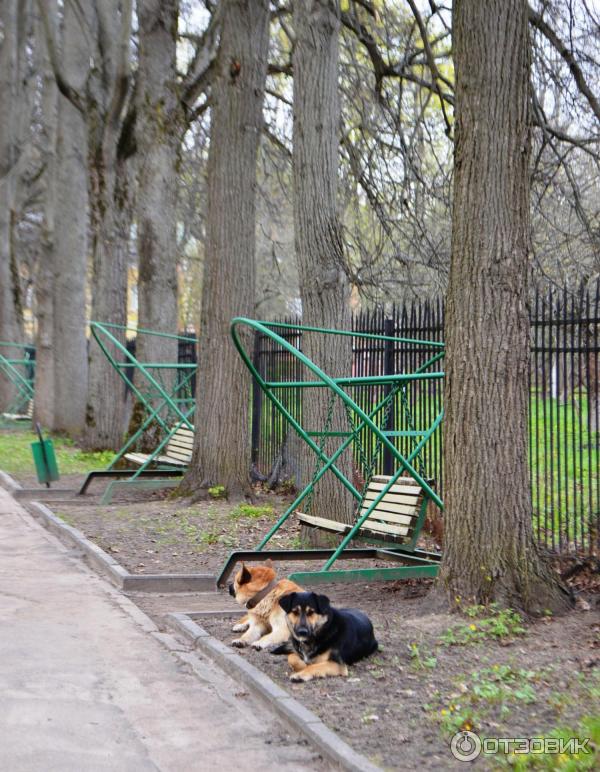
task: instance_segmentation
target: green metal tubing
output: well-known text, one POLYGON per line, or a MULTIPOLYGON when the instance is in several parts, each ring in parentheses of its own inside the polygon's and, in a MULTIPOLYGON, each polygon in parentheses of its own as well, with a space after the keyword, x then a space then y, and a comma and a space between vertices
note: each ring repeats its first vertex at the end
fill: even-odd
MULTIPOLYGON (((332 455, 312 479, 268 532, 258 546, 258 550, 262 549, 304 499, 329 468, 337 470, 333 465, 335 461, 351 443, 355 437, 365 428, 366 424, 362 422, 332 455)), ((302 429, 283 405, 265 389, 263 389, 296 430, 302 438, 302 429)), ((384 406, 391 396, 386 394, 371 412, 369 416, 374 417, 384 406)), ((358 501, 362 500, 362 495, 352 486, 350 491, 358 501)), ((320 450, 318 446, 313 443, 321 459, 328 458, 320 450)), ((348 482, 346 477, 340 472, 344 480, 348 482)))
MULTIPOLYGON (((130 366, 142 372, 146 379, 166 401, 169 406, 192 431, 194 427, 188 422, 186 417, 179 409, 164 389, 146 369, 145 363, 140 363, 127 349, 121 342, 110 333, 107 327, 124 331, 132 328, 111 324, 107 324, 96 322, 90 322, 90 327, 92 334, 103 352, 116 371, 143 404, 148 406, 147 398, 143 395, 131 380, 127 378, 118 364, 99 337, 100 333, 106 336, 117 349, 129 360, 130 366)), ((173 339, 194 340, 175 335, 156 333, 150 333, 173 339)), ((169 429, 157 414, 157 420, 165 430, 169 429)), ((178 363, 174 363, 172 369, 179 369, 178 363)), ((193 376, 193 371, 189 374, 189 378, 193 376)))
MULTIPOLYGON (((172 434, 172 427, 168 425, 162 420, 158 414, 164 407, 167 403, 164 397, 159 405, 149 413, 146 419, 137 431, 133 434, 115 457, 107 469, 111 469, 125 454, 129 448, 133 445, 151 423, 156 418, 161 425, 167 436, 165 441, 154 451, 153 456, 160 452, 172 434)), ((193 372, 181 382, 177 389, 186 384, 193 375, 193 372)), ((195 410, 195 406, 185 413, 186 417, 190 418, 193 414, 195 410)), ((194 426, 186 421, 186 426, 193 432, 194 426)), ((176 427, 178 430, 182 425, 181 420, 176 427)), ((148 407, 147 400, 143 402, 148 407)), ((146 462, 144 467, 150 462, 146 462)))
POLYGON ((23 409, 28 402, 34 398, 34 380, 22 374, 18 369, 20 367, 30 367, 35 373, 35 360, 28 357, 27 352, 31 347, 25 344, 20 344, 9 342, 0 342, 0 347, 22 350, 26 353, 24 355, 20 352, 11 356, 6 356, 0 352, 0 370, 12 385, 16 392, 13 399, 7 408, 5 412, 17 414, 23 409))
POLYGON ((385 340, 404 343, 418 344, 422 344, 436 348, 444 348, 443 342, 420 339, 415 339, 392 336, 387 336, 383 334, 372 333, 368 333, 360 331, 353 331, 329 329, 291 323, 261 321, 256 322, 265 327, 271 328, 297 330, 303 332, 317 332, 330 335, 347 336, 366 339, 385 340))
POLYGON ((172 480, 166 479, 151 480, 141 479, 130 479, 126 480, 118 480, 110 482, 102 496, 99 503, 102 505, 106 505, 110 503, 115 492, 120 489, 126 489, 131 486, 142 489, 151 490, 155 490, 163 488, 170 488, 177 487, 180 483, 179 479, 172 480))
MULTIPOLYGON (((161 425, 166 434, 170 435, 172 427, 168 425, 162 420, 158 414, 164 407, 167 404, 164 398, 159 405, 149 413, 146 419, 137 431, 132 435, 113 460, 107 469, 111 469, 125 454, 129 448, 133 445, 151 423, 156 418, 161 425)), ((188 418, 194 413, 195 406, 185 413, 188 418)), ((192 374, 179 385, 185 385, 192 374)), ((187 424, 188 428, 193 431, 193 425, 187 424)), ((144 400, 144 404, 148 407, 147 401, 144 400)), ((181 422, 177 426, 178 429, 182 424, 181 422)))
MULTIPOLYGON (((242 345, 237 333, 237 326, 246 325, 270 337, 295 357, 333 390, 347 406, 351 408, 391 452, 393 457, 400 463, 406 472, 416 480, 438 507, 443 510, 443 503, 439 497, 431 488, 424 478, 415 470, 411 466, 397 450, 394 445, 371 420, 365 412, 339 387, 337 383, 290 343, 268 329, 262 324, 253 320, 241 317, 235 317, 231 323, 231 332, 234 344, 250 371, 257 379, 261 387, 274 402, 276 398, 268 392, 268 388, 253 364, 242 345)), ((312 447, 314 444, 301 427, 297 425, 301 437, 312 447)), ((351 384, 352 379, 347 379, 347 384, 351 384)), ((281 412, 285 412, 283 406, 279 408, 281 412)))
MULTIPOLYGON (((443 413, 440 413, 421 441, 410 455, 410 459, 405 459, 365 412, 341 389, 339 384, 356 385, 373 381, 361 378, 331 379, 316 365, 290 343, 266 327, 263 323, 245 318, 238 317, 231 322, 231 332, 234 344, 247 367, 254 376, 260 387, 277 408, 288 420, 299 435, 317 454, 322 461, 327 458, 271 391, 273 385, 263 379, 246 352, 237 333, 237 326, 246 325, 274 340, 284 349, 294 356, 320 379, 322 383, 332 389, 336 394, 362 421, 361 427, 346 440, 321 469, 319 473, 282 516, 265 537, 259 546, 259 550, 266 544, 325 472, 330 467, 343 484, 360 500, 361 496, 345 477, 332 463, 363 428, 368 427, 381 442, 389 448, 401 467, 361 518, 356 523, 326 564, 325 571, 333 564, 348 543, 354 536, 375 507, 396 481, 404 470, 423 488, 425 495, 443 509, 443 502, 410 463, 431 436, 441 421, 443 413)), ((444 356, 441 351, 421 366, 417 372, 406 377, 387 377, 388 381, 397 381, 402 379, 406 381, 443 377, 443 373, 426 373, 422 371, 444 356)), ((302 329, 330 333, 354 335, 348 332, 321 330, 317 328, 304 328, 298 325, 276 325, 288 329, 302 329)), ((303 385, 315 382, 297 382, 303 385)), ((376 415, 377 409, 370 415, 376 415)), ((437 346, 443 345, 436 342, 437 346)))
POLYGON ((440 567, 436 564, 411 566, 405 565, 392 568, 371 568, 340 570, 294 572, 289 575, 289 579, 303 585, 311 586, 317 584, 333 582, 386 581, 414 578, 436 577, 440 567))
POLYGON ((100 325, 105 328, 116 329, 120 331, 129 331, 137 333, 148 334, 156 337, 160 337, 179 340, 196 343, 199 342, 197 338, 189 336, 183 336, 172 333, 168 333, 142 328, 105 322, 95 322, 91 321, 90 324, 100 325))
MULTIPOLYGON (((399 469, 381 491, 371 504, 368 509, 355 523, 351 530, 343 539, 336 551, 324 566, 324 571, 328 569, 340 555, 344 548, 359 532, 360 528, 395 483, 400 476, 403 470, 399 469)), ((443 416, 443 411, 441 411, 436 418, 429 431, 417 445, 407 459, 407 464, 418 456, 419 452, 440 424, 443 416)), ((414 548, 424 522, 427 496, 425 496, 420 509, 420 513, 413 529, 413 536, 408 546, 414 548)), ((398 452, 396 455, 398 459, 403 458, 398 452)), ((441 502, 440 498, 436 496, 437 500, 441 502)), ((440 507, 443 509, 443 502, 440 507)))
MULTIPOLYGON (((441 380, 444 376, 444 372, 432 372, 428 373, 393 375, 367 376, 341 378, 331 379, 331 382, 340 386, 383 385, 387 383, 408 382, 426 380, 441 380)), ((265 384, 268 388, 273 389, 312 388, 325 388, 329 387, 329 383, 314 381, 298 381, 270 382, 268 380, 265 384)))
MULTIPOLYGON (((238 316, 231 322, 231 334, 238 352, 263 391, 292 425, 301 438, 313 449, 321 460, 325 460, 325 455, 272 392, 272 388, 303 388, 316 385, 328 386, 362 421, 361 427, 345 441, 271 529, 259 545, 259 551, 266 544, 330 466, 340 481, 360 500, 361 496, 342 473, 332 464, 363 428, 368 427, 390 450, 400 467, 366 511, 353 526, 323 568, 326 573, 331 574, 330 568, 358 532, 360 527, 405 470, 423 489, 427 498, 431 499, 443 510, 443 502, 410 463, 415 458, 442 421, 443 411, 439 414, 409 457, 405 459, 365 412, 341 389, 340 385, 362 385, 366 383, 426 380, 433 378, 443 378, 443 373, 425 373, 425 369, 441 359, 444 352, 439 352, 424 363, 416 373, 396 376, 384 376, 385 380, 375 378, 354 378, 332 379, 294 346, 259 322, 238 316), (296 358, 319 378, 321 382, 266 382, 255 367, 242 344, 237 333, 237 325, 246 325, 274 340, 296 358)), ((325 330, 318 328, 303 328, 299 325, 277 324, 282 329, 302 329, 335 334, 354 335, 349 332, 325 330)), ((419 531, 415 528, 415 535, 410 546, 414 547, 419 531)), ((424 510, 423 506, 417 524, 421 523, 424 510)), ((377 408, 371 415, 377 413, 377 408)))

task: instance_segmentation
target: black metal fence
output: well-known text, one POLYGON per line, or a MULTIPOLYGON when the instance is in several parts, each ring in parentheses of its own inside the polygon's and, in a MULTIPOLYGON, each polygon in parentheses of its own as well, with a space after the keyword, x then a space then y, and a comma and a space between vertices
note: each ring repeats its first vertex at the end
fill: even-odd
MULTIPOLYGON (((531 324, 530 461, 534 525, 539 542, 550 550, 560 553, 590 553, 599 548, 600 516, 600 385, 599 380, 600 282, 574 293, 563 290, 539 291, 533 299, 531 324)), ((394 307, 387 313, 363 311, 355 316, 353 330, 437 341, 443 338, 444 313, 442 301, 424 302, 394 307)), ((353 338, 353 376, 413 372, 431 356, 431 349, 419 345, 353 338)), ((281 452, 288 430, 281 416, 258 389, 254 389, 252 399, 252 461, 255 468, 267 476, 281 452)), ((396 399, 389 414, 385 416, 386 428, 402 431, 429 426, 442 405, 442 384, 438 381, 421 381, 409 385, 402 399, 396 399)), ((256 335, 253 362, 267 380, 299 380, 298 363, 266 337, 256 335)), ((444 482, 442 436, 438 429, 424 451, 422 472, 435 480, 436 488, 443 497, 444 482)), ((361 387, 360 393, 352 395, 363 408, 374 405, 383 387, 361 387)), ((286 407, 298 418, 302 409, 299 392, 289 389, 285 394, 286 407)), ((365 459, 370 463, 375 450, 363 437, 365 454, 354 456, 358 474, 364 473, 365 459)), ((373 461, 376 473, 391 473, 392 459, 385 452, 373 461)), ((412 438, 404 436, 396 439, 404 456, 410 453, 412 438)), ((287 336, 295 346, 302 347, 301 335, 294 331, 287 336)))

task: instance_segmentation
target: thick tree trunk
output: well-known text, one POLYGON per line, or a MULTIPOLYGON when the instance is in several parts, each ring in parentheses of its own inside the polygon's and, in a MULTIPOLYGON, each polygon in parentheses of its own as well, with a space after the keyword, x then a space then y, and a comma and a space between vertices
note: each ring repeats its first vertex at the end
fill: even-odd
MULTIPOLYGON (((138 323, 141 328, 170 333, 177 333, 177 244, 176 223, 177 166, 183 121, 177 90, 176 51, 179 0, 141 0, 138 4, 139 44, 137 129, 138 183, 137 207, 137 244, 139 264, 138 291, 138 323)), ((137 354, 142 361, 177 362, 177 340, 141 334, 137 343, 137 354)))
POLYGON ((528 169, 530 141, 528 115, 529 62, 527 30, 527 3, 523 0, 455 0, 453 28, 457 99, 452 254, 446 310, 445 463, 445 548, 439 583, 451 604, 500 602, 534 614, 565 609, 568 599, 548 565, 541 559, 534 543, 528 465, 529 326, 528 301, 529 188, 528 169))
MULTIPOLYGON (((127 165, 111 155, 116 146, 116 141, 107 143, 108 157, 97 159, 91 171, 92 179, 92 194, 91 199, 93 243, 93 277, 92 320, 125 326, 127 318, 127 275, 129 236, 132 216, 127 165)), ((91 449, 119 449, 123 440, 125 416, 124 383, 93 340, 89 349, 89 371, 85 422, 84 447, 91 449)), ((125 341, 124 332, 111 328, 112 335, 124 345, 125 341)), ((108 346, 119 362, 123 358, 115 349, 108 346)))
MULTIPOLYGON (((45 79, 44 114, 48 163, 44 208, 43 247, 37 292, 38 306, 38 341, 36 369, 36 416, 47 428, 79 438, 84 429, 87 374, 86 302, 88 206, 87 175, 87 132, 84 117, 64 96, 58 94, 58 118, 56 114, 56 89, 49 72, 45 79), (56 158, 53 150, 56 142, 56 158)), ((67 3, 64 12, 62 62, 67 79, 79 90, 84 90, 89 60, 89 51, 73 6, 67 3)))
POLYGON ((249 378, 243 363, 231 343, 229 329, 231 318, 237 315, 250 315, 254 304, 255 275, 256 161, 263 120, 262 109, 266 74, 269 24, 269 3, 265 0, 225 0, 222 6, 222 30, 212 89, 211 143, 209 152, 207 229, 201 315, 196 417, 197 430, 192 464, 183 483, 183 490, 198 492, 209 485, 222 484, 232 496, 249 493, 249 430, 248 426, 249 378))
MULTIPOLYGON (((105 0, 94 4, 98 52, 102 65, 102 71, 92 71, 87 91, 86 112, 88 135, 88 164, 92 243, 92 320, 125 326, 127 318, 127 275, 133 202, 130 187, 130 164, 128 160, 133 151, 132 124, 128 116, 131 14, 131 1, 105 0)), ((92 342, 89 349, 89 364, 83 445, 90 449, 117 449, 122 445, 125 417, 124 384, 97 345, 92 342)), ((113 330, 115 337, 124 343, 124 333, 113 330)), ((115 351, 118 361, 122 357, 115 351)))
MULTIPOLYGON (((294 27, 296 38, 293 58, 294 78, 294 112, 293 167, 295 248, 298 265, 304 324, 339 329, 349 329, 351 324, 349 301, 350 289, 344 269, 344 249, 337 199, 340 111, 338 88, 339 5, 336 0, 299 0, 294 5, 294 27)), ((303 346, 306 354, 331 377, 349 375, 351 371, 351 338, 306 334, 303 346)), ((317 485, 311 503, 311 513, 346 522, 353 522, 354 500, 334 475, 328 472, 317 485)), ((326 425, 330 393, 325 390, 312 390, 304 395, 303 411, 306 428, 323 431, 326 425)), ((340 400, 336 398, 330 431, 348 430, 347 420, 340 400)), ((309 481, 315 469, 314 453, 308 449, 302 454, 303 485, 309 481)), ((351 451, 346 451, 337 464, 347 476, 352 480, 351 451)), ((322 448, 330 454, 339 446, 341 438, 326 440, 322 448)))
MULTIPOLYGON (((0 41, 0 103, 3 107, 0 116, 0 341, 19 342, 23 339, 21 300, 13 236, 14 175, 18 157, 19 65, 19 47, 24 42, 20 40, 19 3, 15 0, 0 0, 0 22, 2 26, 0 41)), ((0 373, 0 409, 5 409, 14 393, 8 381, 0 373)), ((8 354, 4 348, 1 353, 8 354)))

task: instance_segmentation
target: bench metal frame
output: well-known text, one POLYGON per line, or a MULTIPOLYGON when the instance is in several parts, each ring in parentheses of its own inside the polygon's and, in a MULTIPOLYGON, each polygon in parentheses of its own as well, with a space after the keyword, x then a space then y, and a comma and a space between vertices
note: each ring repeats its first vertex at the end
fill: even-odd
MULTIPOLYGON (((89 472, 77 494, 83 495, 95 478, 127 478, 130 487, 137 483, 139 487, 148 487, 148 481, 139 478, 153 477, 157 484, 149 487, 169 487, 166 478, 181 477, 186 467, 176 468, 154 463, 178 428, 185 427, 193 431, 193 416, 195 408, 195 395, 191 394, 192 379, 198 366, 194 363, 164 362, 140 362, 115 335, 125 336, 129 330, 137 335, 147 335, 197 343, 196 338, 106 323, 90 322, 90 328, 93 336, 111 365, 144 408, 147 415, 137 431, 127 440, 106 469, 89 472), (138 469, 115 469, 116 466, 153 422, 158 422, 164 433, 163 439, 138 469), (169 392, 160 381, 160 374, 170 371, 174 374, 174 388, 169 392), (133 375, 129 377, 128 370, 133 370, 133 375)), ((108 503, 117 486, 114 482, 109 485, 102 499, 102 503, 108 503)))
POLYGON ((298 560, 326 560, 320 570, 290 573, 291 579, 308 583, 386 579, 399 579, 417 576, 435 576, 438 572, 440 555, 417 549, 416 544, 425 519, 427 504, 431 501, 443 511, 443 501, 414 466, 419 454, 442 422, 442 409, 427 428, 410 434, 421 436, 411 452, 404 457, 392 440, 402 432, 388 432, 376 425, 375 420, 395 392, 388 390, 370 412, 366 413, 344 389, 367 384, 393 386, 419 381, 443 379, 445 373, 429 369, 444 357, 444 343, 353 331, 333 330, 292 324, 263 322, 239 317, 231 322, 231 332, 234 344, 258 386, 306 444, 312 449, 321 464, 313 478, 302 490, 253 551, 235 551, 228 557, 217 579, 218 586, 223 586, 239 561, 273 559, 298 560), (364 497, 336 465, 336 460, 367 428, 382 446, 388 448, 396 464, 396 471, 375 499, 359 516, 336 548, 328 551, 312 550, 273 551, 264 549, 273 536, 312 491, 315 485, 325 473, 333 473, 359 503, 364 497), (288 340, 277 334, 277 330, 292 330, 421 345, 432 349, 432 355, 416 372, 388 375, 331 378, 288 340), (386 545, 382 538, 383 547, 367 550, 349 548, 350 542, 356 538, 364 538, 360 532, 361 527, 401 475, 410 476, 423 490, 423 500, 410 540, 403 544, 386 545), (354 429, 346 432, 309 431, 290 413, 277 394, 286 389, 326 389, 338 396, 353 416, 354 429), (240 333, 240 328, 248 328, 267 337, 298 360, 311 374, 314 380, 269 382, 264 379, 254 364, 250 353, 246 351, 240 333), (363 568, 351 570, 336 570, 332 568, 338 559, 382 559, 396 564, 389 568, 363 568), (341 439, 339 447, 328 456, 313 439, 324 435, 341 439))
POLYGON ((31 352, 35 348, 27 344, 0 341, 0 372, 14 387, 15 395, 7 407, 2 416, 11 420, 29 420, 33 418, 28 413, 29 406, 33 404, 34 394, 35 359, 31 357, 31 352))

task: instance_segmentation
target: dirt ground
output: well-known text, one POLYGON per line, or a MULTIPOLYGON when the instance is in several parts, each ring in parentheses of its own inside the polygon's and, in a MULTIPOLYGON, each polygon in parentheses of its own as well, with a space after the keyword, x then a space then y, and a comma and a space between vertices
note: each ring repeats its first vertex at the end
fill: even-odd
MULTIPOLYGON (((428 582, 362 583, 347 585, 320 585, 318 591, 328 595, 335 605, 360 607, 371 616, 381 649, 369 659, 352 667, 349 679, 330 679, 299 685, 289 682, 286 658, 244 649, 240 654, 270 675, 356 748, 386 769, 448 769, 462 766, 450 754, 449 741, 456 731, 467 728, 485 737, 536 737, 562 727, 571 727, 576 737, 592 731, 580 724, 582 717, 596 717, 596 742, 600 741, 600 586, 599 575, 582 571, 570 580, 579 597, 577 610, 562 619, 548 618, 529 625, 493 612, 490 618, 473 609, 467 618, 424 612, 423 600, 428 582)), ((216 573, 233 548, 254 548, 288 500, 272 493, 260 493, 253 505, 214 500, 191 505, 185 500, 170 497, 170 490, 121 497, 109 506, 99 507, 97 493, 83 499, 49 502, 51 509, 112 555, 130 571, 140 573, 181 572, 216 573)), ((292 517, 269 546, 283 548, 299 546, 299 528, 292 517)), ((230 630, 232 619, 212 618, 201 622, 210 632, 228 644, 235 636, 230 630)), ((197 607, 190 595, 173 599, 169 611, 197 607)), ((476 763, 482 768, 497 768, 501 760, 481 757, 476 763)), ((282 575, 302 564, 280 565, 282 575)), ((139 603, 151 610, 154 602, 140 598, 139 603)))
MULTIPOLYGON (((600 614, 597 610, 575 611, 565 619, 549 619, 527 626, 524 634, 458 645, 446 643, 449 628, 469 626, 449 615, 421 615, 423 586, 402 583, 382 584, 319 587, 337 605, 360 606, 373 621, 380 648, 374 656, 352 667, 349 679, 335 678, 303 684, 290 683, 286 658, 244 649, 241 654, 287 689, 356 748, 386 769, 446 769, 462 765, 450 755, 449 742, 454 732, 467 728, 485 737, 538 737, 558 726, 577 726, 582 715, 600 716, 600 614)), ((228 644, 236 636, 230 632, 231 620, 210 619, 202 622, 206 629, 228 644)), ((493 768, 499 760, 479 760, 483 767, 493 768)))

